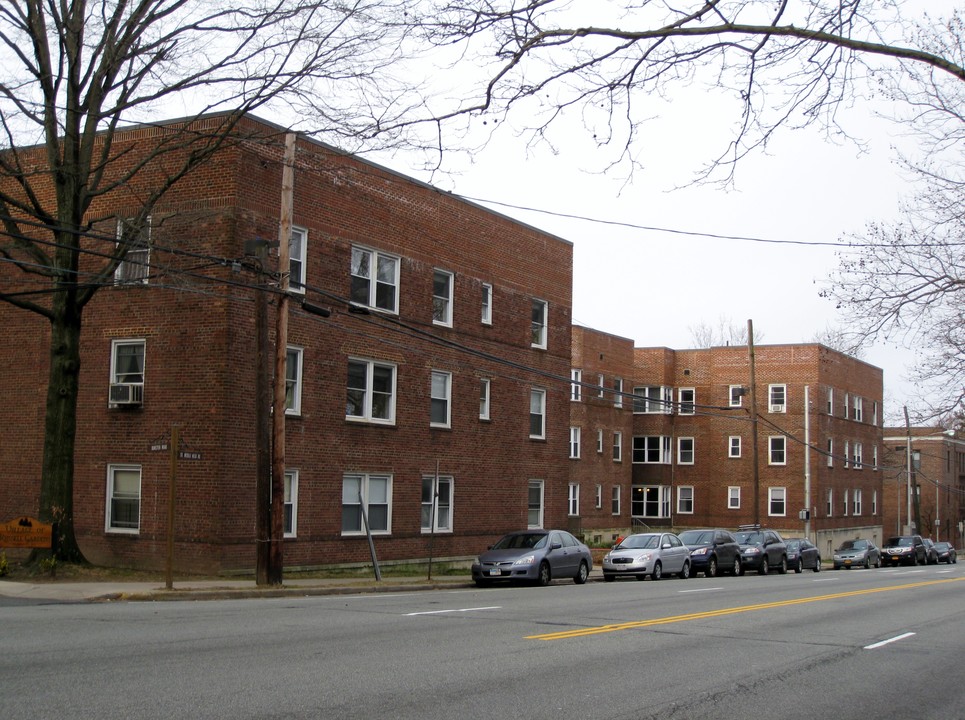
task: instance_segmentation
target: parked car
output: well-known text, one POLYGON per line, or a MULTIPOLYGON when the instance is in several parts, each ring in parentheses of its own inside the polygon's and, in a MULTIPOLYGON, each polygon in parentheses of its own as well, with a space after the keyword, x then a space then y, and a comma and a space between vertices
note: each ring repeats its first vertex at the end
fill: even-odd
POLYGON ((820 573, 822 561, 819 550, 808 538, 784 538, 787 551, 787 560, 788 568, 793 569, 796 573, 800 573, 806 568, 820 573))
POLYGON ((690 578, 691 566, 690 549, 674 533, 639 533, 630 535, 620 541, 603 559, 603 575, 605 581, 612 581, 621 576, 630 576, 642 581, 648 575, 654 580, 660 580, 664 574, 676 574, 683 579, 690 578))
POLYGON ((735 536, 741 548, 741 558, 742 562, 740 575, 749 570, 755 570, 760 574, 767 574, 772 568, 784 575, 787 571, 787 549, 783 539, 777 531, 747 526, 741 526, 735 536))
POLYGON ((577 585, 585 583, 592 568, 592 554, 588 547, 567 531, 538 529, 508 533, 478 557, 471 567, 472 577, 477 586, 485 586, 495 581, 531 581, 546 586, 554 579, 572 578, 577 585))
POLYGON ((884 543, 881 549, 882 566, 907 564, 914 565, 925 564, 927 560, 926 548, 920 535, 905 535, 903 536, 892 536, 884 543))
POLYGON ((705 577, 715 577, 719 572, 726 571, 734 575, 739 575, 741 570, 741 553, 739 544, 734 536, 729 530, 719 528, 687 530, 679 534, 679 539, 690 549, 691 567, 691 573, 696 574, 702 572, 705 577))
POLYGON ((872 567, 879 568, 882 562, 880 550, 873 542, 865 539, 845 540, 838 549, 834 551, 833 560, 833 566, 835 570, 843 568, 849 569, 853 567, 858 566, 868 569, 872 567))
POLYGON ((957 563, 957 553, 954 545, 948 542, 939 542, 935 544, 935 548, 938 553, 939 562, 944 562, 950 564, 957 563))
POLYGON ((929 538, 922 538, 926 549, 926 564, 939 564, 939 556, 938 552, 935 548, 935 543, 929 538))

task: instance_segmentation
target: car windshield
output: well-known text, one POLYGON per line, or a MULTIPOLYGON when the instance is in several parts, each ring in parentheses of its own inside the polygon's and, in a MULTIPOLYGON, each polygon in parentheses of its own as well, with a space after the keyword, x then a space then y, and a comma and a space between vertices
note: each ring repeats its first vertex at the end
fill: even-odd
POLYGON ((492 546, 492 549, 500 550, 503 549, 536 549, 543 548, 546 544, 548 535, 544 533, 519 533, 505 536, 492 546))
POLYGON ((631 535, 623 540, 617 547, 621 549, 655 549, 659 547, 660 535, 631 535))
POLYGON ((842 543, 841 547, 839 549, 840 551, 857 550, 863 550, 868 548, 868 542, 864 540, 850 540, 842 543))
POLYGON ((950 544, 946 542, 940 542, 935 544, 935 548, 942 551, 947 550, 950 546, 950 544))
POLYGON ((787 551, 797 551, 800 545, 800 541, 794 540, 790 540, 786 541, 787 551))
POLYGON ((913 545, 912 539, 908 537, 893 537, 888 540, 887 545, 892 547, 896 546, 903 547, 909 547, 913 545))
POLYGON ((682 542, 687 545, 695 545, 708 544, 712 543, 714 534, 713 531, 706 531, 693 530, 684 532, 679 535, 682 542))
POLYGON ((763 533, 756 531, 745 531, 736 533, 737 541, 742 544, 755 544, 763 542, 763 533))

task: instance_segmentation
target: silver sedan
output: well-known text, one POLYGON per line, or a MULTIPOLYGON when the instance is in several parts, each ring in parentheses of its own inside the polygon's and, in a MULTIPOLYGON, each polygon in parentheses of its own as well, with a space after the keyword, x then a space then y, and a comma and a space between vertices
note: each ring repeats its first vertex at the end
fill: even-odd
POLYGON ((690 577, 691 562, 689 549, 674 533, 641 533, 628 536, 612 549, 603 559, 603 573, 605 581, 612 581, 621 576, 631 576, 643 581, 648 574, 654 580, 660 580, 664 574, 675 574, 685 579, 690 577))

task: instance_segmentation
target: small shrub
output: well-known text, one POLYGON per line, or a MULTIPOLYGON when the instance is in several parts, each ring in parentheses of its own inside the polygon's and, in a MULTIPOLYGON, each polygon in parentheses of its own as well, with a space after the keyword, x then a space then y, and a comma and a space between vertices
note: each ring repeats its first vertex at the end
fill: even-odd
POLYGON ((0 552, 0 577, 6 576, 9 572, 9 567, 7 558, 4 552, 0 552))

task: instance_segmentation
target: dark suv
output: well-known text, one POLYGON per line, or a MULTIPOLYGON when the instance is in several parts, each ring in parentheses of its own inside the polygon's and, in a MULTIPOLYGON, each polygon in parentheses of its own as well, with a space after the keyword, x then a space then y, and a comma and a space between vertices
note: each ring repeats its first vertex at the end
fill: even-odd
POLYGON ((692 573, 702 572, 705 577, 716 577, 720 571, 727 571, 735 575, 742 574, 741 549, 736 539, 730 531, 718 528, 688 530, 679 534, 679 538, 690 550, 692 573))
POLYGON ((907 564, 914 565, 927 563, 927 550, 921 535, 904 535, 887 538, 881 549, 881 560, 883 566, 907 564))
POLYGON ((785 543, 780 534, 773 530, 763 529, 751 526, 742 526, 735 535, 741 549, 741 562, 740 575, 749 570, 756 570, 760 574, 767 574, 769 570, 775 569, 782 574, 787 574, 787 551, 785 543))

